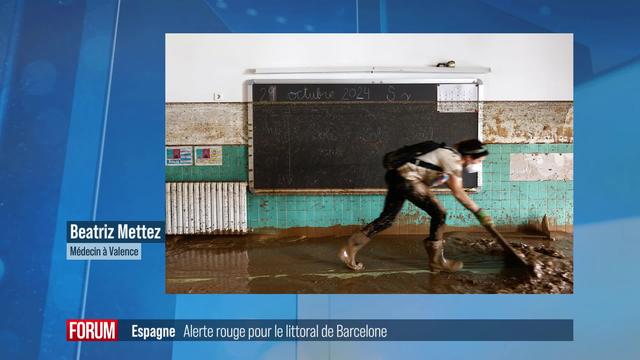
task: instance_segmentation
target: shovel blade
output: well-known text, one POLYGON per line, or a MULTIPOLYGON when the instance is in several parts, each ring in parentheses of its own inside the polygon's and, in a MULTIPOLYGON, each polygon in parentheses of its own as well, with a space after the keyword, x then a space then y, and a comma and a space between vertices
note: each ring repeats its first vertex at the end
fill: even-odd
POLYGON ((525 257, 514 249, 500 233, 492 226, 487 226, 486 228, 488 232, 492 234, 493 236, 503 248, 505 251, 505 259, 507 263, 514 266, 523 267, 527 268, 531 271, 533 270, 533 266, 527 262, 525 257))

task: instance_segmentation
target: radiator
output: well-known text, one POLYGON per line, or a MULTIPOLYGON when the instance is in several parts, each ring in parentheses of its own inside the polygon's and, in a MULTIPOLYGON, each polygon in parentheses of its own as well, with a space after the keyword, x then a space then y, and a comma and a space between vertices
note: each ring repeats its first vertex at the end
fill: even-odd
POLYGON ((247 232, 246 183, 240 182, 168 182, 166 186, 166 234, 242 234, 247 232))

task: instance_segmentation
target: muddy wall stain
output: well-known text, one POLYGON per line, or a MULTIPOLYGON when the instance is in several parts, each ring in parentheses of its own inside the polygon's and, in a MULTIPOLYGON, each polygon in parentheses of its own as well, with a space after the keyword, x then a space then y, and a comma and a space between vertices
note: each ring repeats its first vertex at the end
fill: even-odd
POLYGON ((573 143, 573 102, 484 102, 482 107, 483 113, 483 133, 484 141, 490 143, 503 143, 507 144, 522 143, 573 143))
POLYGON ((165 105, 166 121, 165 145, 246 145, 248 140, 247 129, 247 104, 237 103, 171 103, 165 105))

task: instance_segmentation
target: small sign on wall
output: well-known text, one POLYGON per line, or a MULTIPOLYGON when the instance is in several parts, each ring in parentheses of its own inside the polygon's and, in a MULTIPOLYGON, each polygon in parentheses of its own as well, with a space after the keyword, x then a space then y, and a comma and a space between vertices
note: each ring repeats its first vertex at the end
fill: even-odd
POLYGON ((222 146, 195 146, 195 153, 196 154, 195 161, 195 166, 220 166, 223 164, 222 153, 222 146))
POLYGON ((479 101, 478 86, 475 84, 438 84, 437 89, 437 112, 452 112, 456 113, 469 112, 478 112, 478 99, 479 101))
POLYGON ((192 147, 190 146, 166 146, 166 155, 165 157, 167 166, 188 166, 193 164, 192 147))
POLYGON ((512 153, 510 156, 510 181, 543 181, 548 180, 569 181, 573 180, 573 153, 512 153))

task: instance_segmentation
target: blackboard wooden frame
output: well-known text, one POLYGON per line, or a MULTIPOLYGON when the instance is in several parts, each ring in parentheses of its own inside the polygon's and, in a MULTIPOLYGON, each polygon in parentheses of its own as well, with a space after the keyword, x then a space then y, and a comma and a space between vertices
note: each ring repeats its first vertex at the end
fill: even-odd
MULTIPOLYGON (((306 78, 302 79, 254 79, 246 81, 247 98, 248 134, 248 190, 254 194, 308 194, 312 195, 331 194, 337 195, 342 194, 386 194, 387 188, 360 189, 255 189, 255 184, 253 130, 253 86, 263 84, 306 84, 310 83, 317 84, 403 84, 475 84, 478 88, 478 125, 477 138, 482 141, 484 86, 482 79, 476 78, 439 79, 435 78, 409 78, 369 79, 364 78, 358 79, 351 78, 337 79, 321 79, 306 78)), ((480 191, 483 181, 482 169, 478 174, 476 187, 465 188, 465 191, 473 193, 480 191)), ((437 193, 450 193, 450 189, 442 188, 437 188, 432 190, 437 193)))

